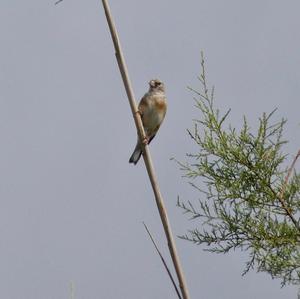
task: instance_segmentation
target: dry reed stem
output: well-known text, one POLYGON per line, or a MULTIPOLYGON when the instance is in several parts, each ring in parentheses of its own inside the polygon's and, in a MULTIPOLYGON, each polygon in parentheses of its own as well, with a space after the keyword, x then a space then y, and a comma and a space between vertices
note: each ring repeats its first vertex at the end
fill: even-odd
MULTIPOLYGON (((155 173, 152 162, 148 145, 144 145, 143 152, 143 156, 145 164, 152 187, 155 197, 156 202, 167 240, 170 254, 175 268, 181 292, 184 299, 190 299, 187 286, 182 268, 180 262, 175 243, 172 233, 166 210, 155 173)), ((132 113, 140 140, 144 140, 145 134, 140 115, 139 115, 134 95, 125 61, 116 29, 107 0, 102 0, 102 2, 107 20, 114 46, 116 57, 123 81, 128 98, 132 113)))

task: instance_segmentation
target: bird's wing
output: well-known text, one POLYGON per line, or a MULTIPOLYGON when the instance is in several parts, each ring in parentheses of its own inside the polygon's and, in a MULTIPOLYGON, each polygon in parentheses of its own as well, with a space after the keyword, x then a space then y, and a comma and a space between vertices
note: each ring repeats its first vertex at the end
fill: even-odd
POLYGON ((143 119, 143 115, 148 106, 147 96, 145 95, 144 95, 141 100, 138 106, 138 109, 141 115, 142 120, 143 119))

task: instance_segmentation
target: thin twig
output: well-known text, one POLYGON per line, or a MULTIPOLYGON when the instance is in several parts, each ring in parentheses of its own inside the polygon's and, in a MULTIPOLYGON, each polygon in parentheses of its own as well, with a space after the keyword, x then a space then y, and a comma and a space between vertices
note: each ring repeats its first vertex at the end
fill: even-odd
POLYGON ((71 281, 70 286, 70 299, 75 299, 75 286, 73 281, 71 281))
POLYGON ((300 150, 299 150, 292 163, 289 169, 285 178, 284 183, 282 187, 281 191, 279 195, 279 200, 282 206, 282 207, 286 212, 289 217, 296 227, 300 230, 298 223, 298 222, 294 217, 290 208, 288 208, 284 199, 284 195, 286 188, 288 184, 289 179, 292 173, 298 158, 300 157, 300 150))
POLYGON ((154 246, 161 259, 164 266, 174 287, 176 292, 179 299, 183 299, 182 298, 176 284, 168 266, 167 266, 166 262, 154 240, 148 228, 144 222, 143 223, 143 224, 154 246))
POLYGON ((54 3, 56 5, 63 1, 64 0, 59 0, 54 3))
MULTIPOLYGON (((160 217, 162 222, 168 245, 170 254, 174 265, 183 299, 190 299, 182 267, 181 266, 175 243, 164 202, 160 191, 158 181, 155 174, 148 145, 143 145, 143 156, 145 164, 152 187, 155 197, 156 204, 159 211, 160 217)), ((102 2, 107 20, 114 46, 115 50, 115 54, 128 98, 132 113, 140 140, 145 140, 145 134, 140 115, 137 111, 138 111, 129 76, 116 28, 113 20, 107 0, 102 0, 102 2)))

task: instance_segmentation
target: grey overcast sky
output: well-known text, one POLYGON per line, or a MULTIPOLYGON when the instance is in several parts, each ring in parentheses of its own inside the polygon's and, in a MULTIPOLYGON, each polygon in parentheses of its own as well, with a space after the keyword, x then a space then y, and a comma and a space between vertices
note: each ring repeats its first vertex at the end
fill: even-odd
MULTIPOLYGON (((111 40, 100 0, 65 0, 55 7, 54 0, 0 0, 0 7, 0 218, 0 299, 55 299, 70 298, 70 283, 74 285, 75 299, 106 298, 175 298, 175 294, 141 223, 146 222, 167 257, 166 245, 156 207, 142 160, 136 167, 127 163, 136 141, 136 132, 115 59, 111 40)), ((235 126, 239 126, 245 113, 253 126, 260 113, 278 108, 277 118, 288 117, 285 135, 290 142, 285 149, 293 156, 299 146, 300 44, 300 1, 254 0, 200 0, 178 1, 110 0, 137 99, 147 90, 149 79, 158 77, 166 83, 169 107, 165 121, 150 148, 175 235, 179 235, 198 224, 187 220, 176 206, 177 195, 186 200, 197 200, 198 194, 188 186, 171 157, 184 161, 185 153, 195 149, 186 133, 197 113, 187 85, 200 88, 196 78, 200 70, 200 50, 205 52, 208 79, 216 88, 216 104, 222 109, 232 108, 231 121, 235 126)), ((203 252, 201 247, 176 239, 192 298, 211 299, 296 298, 297 288, 292 286, 281 289, 279 281, 271 279, 268 275, 251 272, 245 277, 241 275, 247 255, 238 251, 233 254, 219 256, 203 252)))

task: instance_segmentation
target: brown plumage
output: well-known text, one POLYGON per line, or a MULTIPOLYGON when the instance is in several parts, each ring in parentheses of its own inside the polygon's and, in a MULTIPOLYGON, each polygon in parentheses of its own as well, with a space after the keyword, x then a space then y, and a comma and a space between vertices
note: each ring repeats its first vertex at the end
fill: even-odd
MULTIPOLYGON (((167 108, 167 104, 164 85, 160 80, 154 79, 149 82, 149 91, 144 95, 139 104, 138 109, 141 115, 141 117, 148 143, 150 143, 155 136, 165 116, 167 108)), ((140 158, 142 153, 142 146, 138 138, 138 140, 135 149, 128 162, 136 164, 140 158)))

